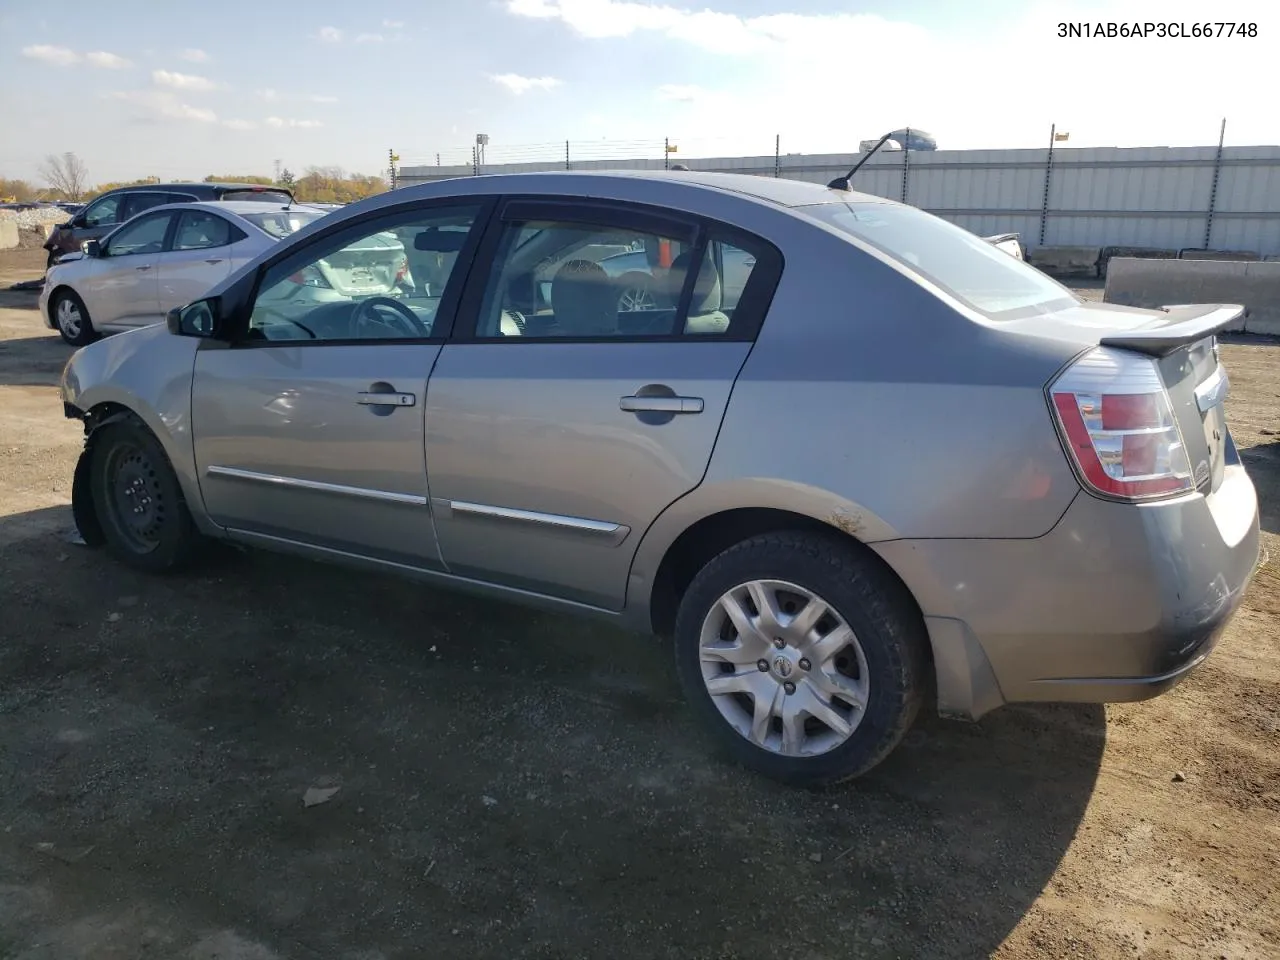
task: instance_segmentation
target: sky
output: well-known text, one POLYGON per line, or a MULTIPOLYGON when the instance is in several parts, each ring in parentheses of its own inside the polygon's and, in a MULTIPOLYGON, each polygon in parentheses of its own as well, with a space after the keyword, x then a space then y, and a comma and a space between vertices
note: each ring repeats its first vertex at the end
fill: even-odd
POLYGON ((441 0, 361 5, 345 0, 311 0, 304 4, 220 0, 216 5, 155 0, 0 0, 0 175, 34 180, 46 154, 75 151, 96 183, 153 176, 168 180, 237 174, 272 175, 277 160, 297 175, 314 165, 378 175, 394 149, 401 164, 467 162, 477 133, 489 135, 488 161, 559 159, 568 139, 577 158, 661 154, 664 137, 685 157, 772 154, 778 136, 782 152, 854 152, 859 142, 908 125, 928 131, 943 149, 1043 148, 1052 124, 1071 135, 1065 147, 1215 144, 1225 116, 1227 144, 1280 144, 1275 63, 1280 59, 1280 3, 1275 0, 734 0, 441 0), (1203 24, 1256 23, 1256 36, 1200 38, 1060 38, 1060 21, 1203 24))

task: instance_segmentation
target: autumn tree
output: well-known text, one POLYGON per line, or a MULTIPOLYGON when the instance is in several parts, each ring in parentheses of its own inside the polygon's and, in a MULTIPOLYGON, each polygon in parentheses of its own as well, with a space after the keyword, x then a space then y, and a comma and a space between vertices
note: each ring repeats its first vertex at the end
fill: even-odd
POLYGON ((53 154, 48 155, 40 168, 40 174, 53 190, 61 194, 69 201, 78 202, 83 198, 89 185, 87 168, 74 152, 66 152, 60 156, 53 154))
POLYGON ((31 201, 36 198, 37 191, 30 183, 24 180, 0 177, 0 200, 7 200, 11 197, 13 201, 21 202, 31 201))
POLYGON ((204 177, 203 183, 243 183, 270 186, 274 185, 274 181, 270 177, 251 175, 236 175, 232 176, 212 175, 204 177))

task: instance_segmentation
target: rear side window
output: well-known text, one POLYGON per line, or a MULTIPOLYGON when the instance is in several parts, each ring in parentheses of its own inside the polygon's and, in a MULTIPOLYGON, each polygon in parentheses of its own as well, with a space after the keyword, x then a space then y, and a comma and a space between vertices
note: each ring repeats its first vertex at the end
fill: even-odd
POLYGON ((238 239, 239 231, 223 218, 205 211, 184 211, 180 216, 172 250, 195 250, 211 248, 227 245, 238 239))
POLYGON ((915 207, 870 203, 831 203, 803 206, 799 210, 870 245, 992 319, 1011 319, 1030 314, 1053 311, 1077 302, 1070 292, 1035 268, 965 230, 915 207))
POLYGON ((508 209, 479 313, 477 339, 606 339, 639 340, 687 337, 735 339, 752 339, 768 306, 780 265, 775 254, 760 266, 754 239, 627 210, 588 207, 566 210, 564 216, 520 216, 524 211, 558 213, 557 205, 516 201, 508 209))
POLYGON ((292 202, 292 198, 288 193, 277 190, 249 190, 233 190, 222 193, 219 199, 226 201, 238 200, 247 201, 260 201, 286 205, 292 202))
POLYGON ((140 192, 127 194, 123 206, 123 219, 127 220, 146 210, 171 202, 169 194, 154 192, 140 192))

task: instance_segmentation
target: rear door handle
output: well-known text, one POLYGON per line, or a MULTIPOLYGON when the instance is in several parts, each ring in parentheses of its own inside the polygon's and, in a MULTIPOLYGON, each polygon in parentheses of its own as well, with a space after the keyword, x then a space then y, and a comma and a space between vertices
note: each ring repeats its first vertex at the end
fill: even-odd
POLYGON ((637 396, 633 395, 620 398, 620 409, 627 412, 655 412, 677 414, 694 414, 702 412, 704 408, 703 398, 674 396, 637 396))
POLYGON ((135 269, 139 271, 145 271, 150 269, 150 265, 143 265, 141 266, 137 266, 135 269))
POLYGON ((204 261, 209 264, 217 264, 223 262, 223 258, 211 258, 204 261))
POLYGON ((362 405, 404 407, 414 406, 416 402, 416 396, 411 393, 404 393, 390 392, 386 393, 376 392, 360 392, 357 402, 362 405))

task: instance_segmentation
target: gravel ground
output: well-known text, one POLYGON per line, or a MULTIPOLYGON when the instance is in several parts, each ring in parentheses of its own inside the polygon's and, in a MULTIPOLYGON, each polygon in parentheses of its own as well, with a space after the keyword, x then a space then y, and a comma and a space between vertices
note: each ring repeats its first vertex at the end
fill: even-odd
MULTIPOLYGON (((858 784, 819 794, 785 789, 730 767, 695 729, 678 697, 669 653, 655 642, 583 623, 279 557, 238 557, 184 578, 143 578, 69 541, 68 487, 81 433, 61 416, 53 385, 69 351, 37 321, 34 295, 0 292, 0 959, 184 957, 193 960, 440 957, 931 958, 1005 957, 1273 958, 1280 955, 1280 658, 1276 646, 1280 583, 1274 563, 1264 564, 1241 613, 1207 665, 1165 697, 1136 705, 1007 707, 972 725, 924 718, 892 758, 858 784)), ((1223 347, 1234 385, 1228 412, 1264 502, 1265 547, 1274 553, 1280 528, 1280 347, 1244 341, 1223 347)), ((37 251, 0 255, 0 285, 40 274, 37 251)))

